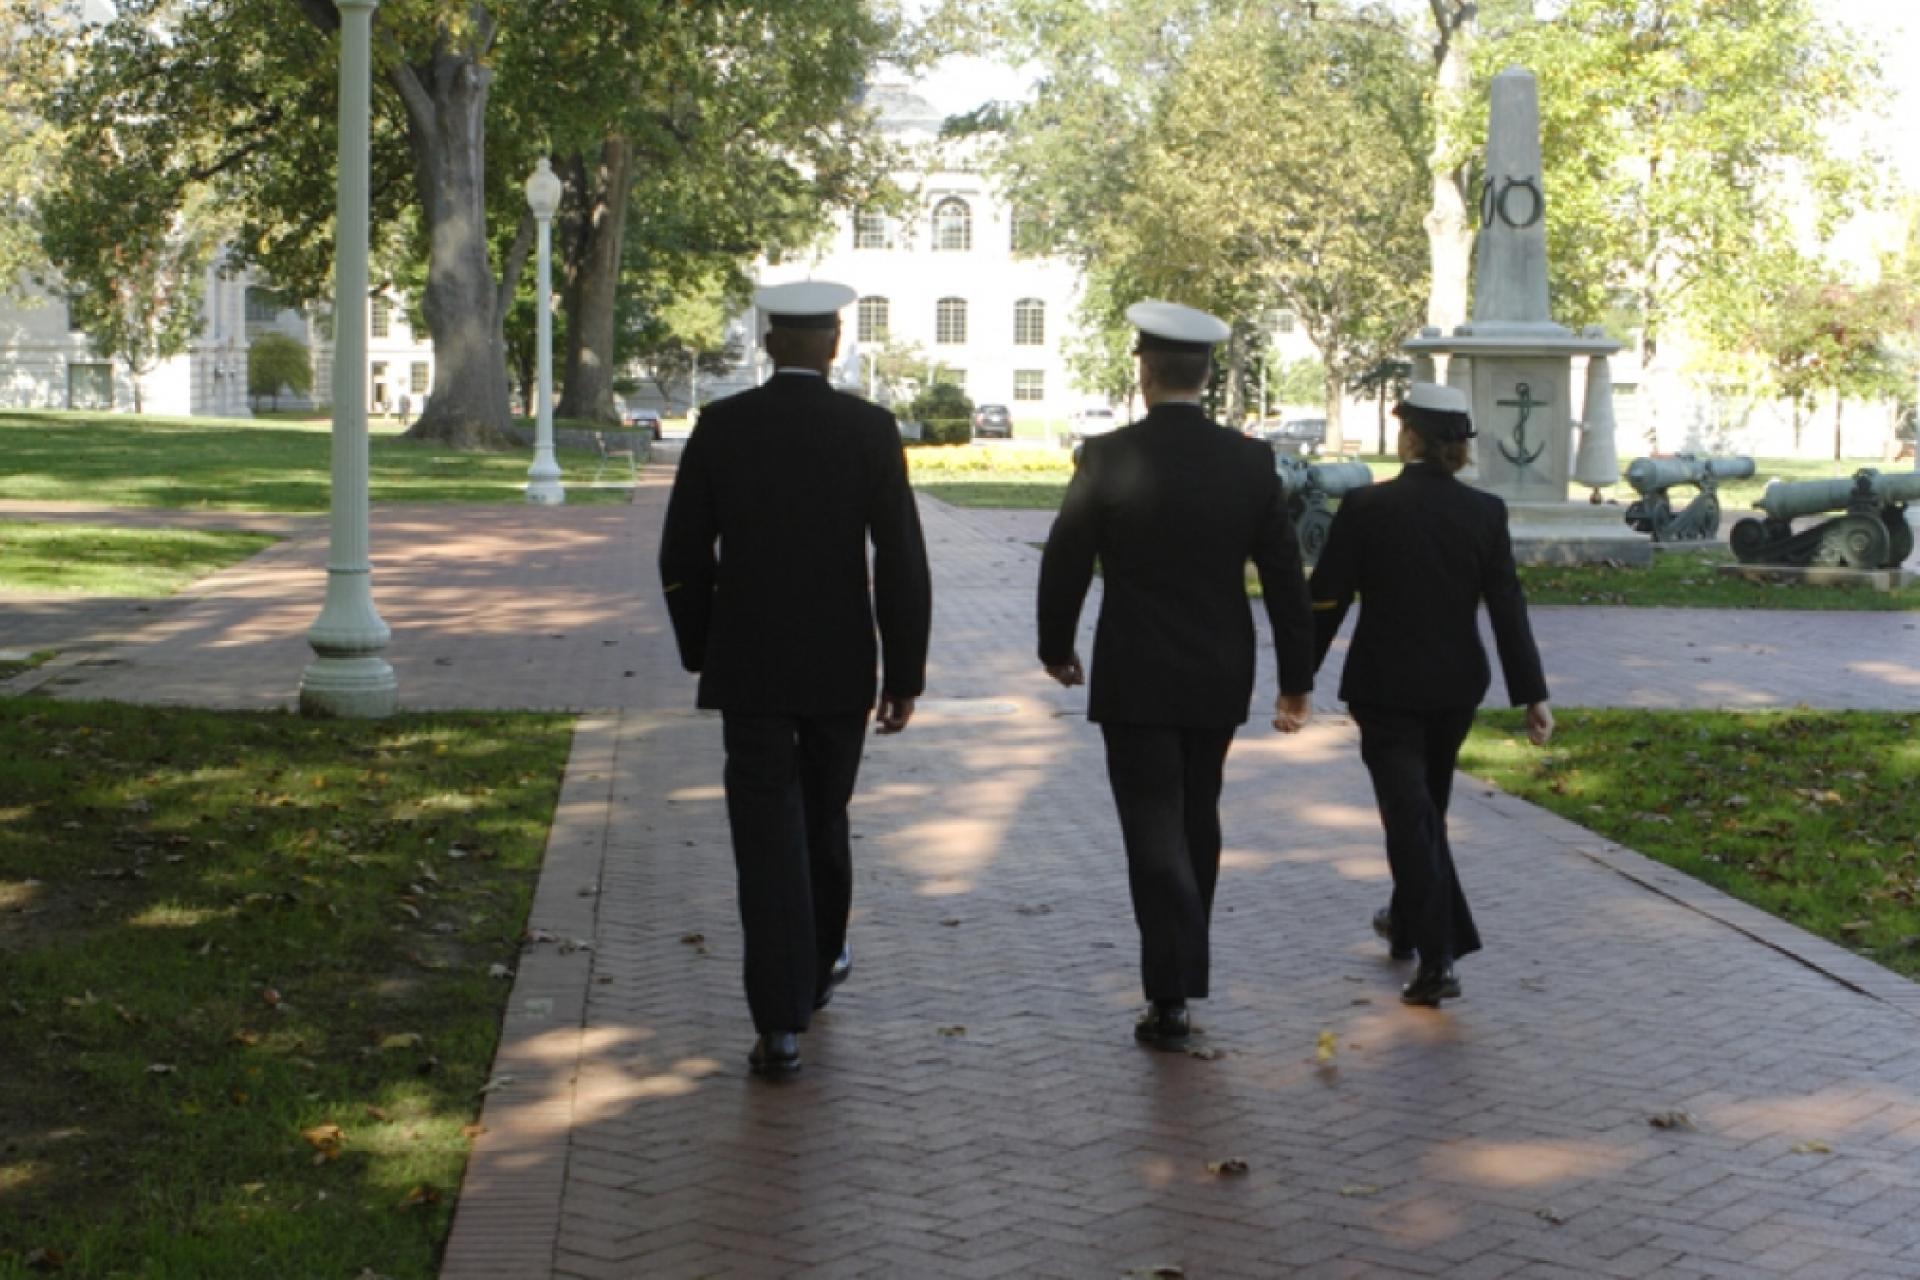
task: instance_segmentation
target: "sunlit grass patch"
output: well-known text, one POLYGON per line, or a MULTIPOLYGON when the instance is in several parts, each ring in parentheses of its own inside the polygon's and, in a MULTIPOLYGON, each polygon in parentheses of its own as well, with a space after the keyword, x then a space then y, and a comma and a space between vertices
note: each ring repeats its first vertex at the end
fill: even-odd
POLYGON ((1484 715, 1461 756, 1461 767, 1517 795, 1909 976, 1920 976, 1920 736, 1920 714, 1860 712, 1658 712, 1625 710, 1564 710, 1549 748, 1537 751, 1523 742, 1518 711, 1484 715))
POLYGON ((148 529, 0 520, 0 592, 68 592, 95 596, 156 597, 168 595, 191 582, 258 553, 279 540, 271 535, 226 530, 148 529))
POLYGON ((363 723, 28 700, 0 701, 0 1045, 8 1098, 0 1120, 0 1277, 24 1276, 35 1249, 63 1258, 65 1275, 430 1277, 448 1224, 509 986, 491 967, 513 968, 570 741, 570 719, 548 715, 449 715, 363 723))
POLYGON ((1717 572, 1716 566, 1735 562, 1731 554, 1723 550, 1659 552, 1647 566, 1601 564, 1520 566, 1520 575, 1529 603, 1540 605, 1590 605, 1636 607, 1691 607, 1736 609, 1907 611, 1920 609, 1920 585, 1885 593, 1863 585, 1757 582, 1717 572))

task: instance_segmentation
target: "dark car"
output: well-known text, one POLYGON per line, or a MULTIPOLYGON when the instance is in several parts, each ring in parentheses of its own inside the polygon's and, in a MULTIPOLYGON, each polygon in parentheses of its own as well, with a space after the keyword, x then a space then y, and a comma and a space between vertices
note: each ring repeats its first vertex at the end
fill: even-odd
POLYGON ((981 404, 974 410, 971 421, 972 434, 979 438, 994 437, 1011 439, 1013 432, 1011 414, 1007 406, 998 404, 981 404))
POLYGON ((1326 418, 1304 417, 1284 420, 1275 425, 1271 419, 1265 424, 1262 433, 1265 439, 1278 450, 1293 453, 1316 453, 1324 442, 1327 424, 1326 418))

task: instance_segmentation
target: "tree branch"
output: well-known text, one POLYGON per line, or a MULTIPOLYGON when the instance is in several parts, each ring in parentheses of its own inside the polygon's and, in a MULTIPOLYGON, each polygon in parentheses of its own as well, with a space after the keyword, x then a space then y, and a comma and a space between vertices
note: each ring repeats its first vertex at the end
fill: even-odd
POLYGON ((505 317, 516 292, 519 277, 530 254, 538 227, 530 210, 524 210, 521 215, 511 246, 503 262, 500 285, 497 296, 496 314, 505 317))

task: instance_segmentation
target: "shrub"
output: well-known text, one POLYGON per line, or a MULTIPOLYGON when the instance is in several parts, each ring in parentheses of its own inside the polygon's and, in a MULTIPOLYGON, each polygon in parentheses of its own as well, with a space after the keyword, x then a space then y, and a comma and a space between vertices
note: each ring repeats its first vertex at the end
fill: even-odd
POLYGON ((922 443, 935 444, 965 443, 971 439, 971 418, 974 406, 963 390, 951 383, 936 383, 922 391, 907 407, 907 417, 921 423, 923 428, 922 443))
POLYGON ((304 397, 312 391, 313 375, 307 347, 289 335, 268 331, 251 340, 248 353, 248 392, 253 399, 272 398, 275 409, 282 390, 304 397))

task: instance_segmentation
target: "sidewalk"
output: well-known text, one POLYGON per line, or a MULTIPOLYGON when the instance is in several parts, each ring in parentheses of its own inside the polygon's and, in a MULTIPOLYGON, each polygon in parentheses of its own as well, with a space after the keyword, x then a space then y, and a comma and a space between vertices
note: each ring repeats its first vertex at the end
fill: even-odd
MULTIPOLYGON (((446 1259, 445 1277, 1115 1277, 1179 1265, 1187 1277, 1918 1276, 1920 1262, 1920 988, 1538 810, 1464 779, 1456 795, 1456 843, 1489 949, 1462 965, 1467 997, 1437 1014, 1397 1004, 1401 978, 1366 925, 1387 884, 1377 826, 1351 728, 1332 713, 1296 739, 1250 724, 1230 758, 1224 812, 1228 849, 1217 911, 1215 997, 1196 1009, 1215 1059, 1152 1054, 1131 1043, 1138 968, 1118 835, 1084 695, 1048 685, 1031 654, 1033 549, 1008 521, 926 503, 938 602, 929 694, 907 734, 870 743, 856 807, 855 974, 802 1042, 807 1068, 785 1087, 751 1080, 716 719, 691 710, 692 680, 678 670, 651 568, 669 473, 651 469, 632 507, 376 511, 376 589, 405 706, 585 707, 530 925, 556 938, 524 953, 494 1074, 513 1080, 489 1096, 446 1259), (1249 1162, 1244 1177, 1207 1171, 1230 1156, 1249 1162), (1693 1128, 1655 1128, 1649 1119, 1678 1110, 1693 1128)), ((1910 615, 1748 615, 1537 610, 1550 677, 1560 704, 1920 706, 1920 642, 1910 615)), ((67 666, 45 686, 66 696, 285 706, 307 658, 302 635, 319 608, 323 533, 223 574, 104 666, 67 666)))

